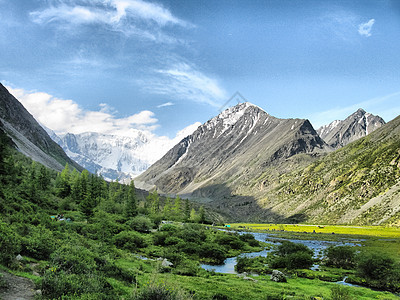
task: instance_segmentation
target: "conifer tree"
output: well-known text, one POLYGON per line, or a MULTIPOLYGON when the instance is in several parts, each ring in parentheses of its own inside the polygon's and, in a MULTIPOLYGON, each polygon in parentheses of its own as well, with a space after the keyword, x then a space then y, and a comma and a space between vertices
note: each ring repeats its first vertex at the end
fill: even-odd
POLYGON ((172 201, 170 197, 167 197, 165 201, 165 203, 163 209, 163 214, 165 219, 167 219, 171 218, 172 206, 172 201))
POLYGON ((202 205, 199 210, 199 221, 200 223, 204 223, 206 221, 205 214, 204 206, 202 205))
POLYGON ((128 190, 127 194, 126 192, 125 212, 125 216, 128 218, 134 217, 138 214, 138 210, 136 196, 135 190, 134 181, 132 180, 129 185, 128 190))
POLYGON ((185 199, 184 212, 184 219, 186 220, 190 219, 190 203, 188 199, 185 199))
POLYGON ((181 200, 179 196, 176 196, 174 203, 173 212, 174 216, 179 219, 179 218, 183 217, 180 215, 182 214, 181 207, 181 200))

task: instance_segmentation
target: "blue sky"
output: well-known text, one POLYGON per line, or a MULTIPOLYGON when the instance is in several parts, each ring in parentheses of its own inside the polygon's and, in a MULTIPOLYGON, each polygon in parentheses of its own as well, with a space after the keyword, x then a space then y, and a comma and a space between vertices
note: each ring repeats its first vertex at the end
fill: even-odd
POLYGON ((317 0, 211 1, 194 0, 178 1, 103 0, 0 0, 0 81, 14 93, 41 123, 59 132, 101 131, 111 133, 127 133, 132 128, 146 130, 157 136, 165 135, 171 139, 181 130, 197 122, 204 122, 217 114, 222 104, 237 91, 272 115, 281 118, 308 118, 316 128, 337 119, 343 119, 360 107, 389 121, 400 114, 400 1, 379 0, 327 1, 317 0))

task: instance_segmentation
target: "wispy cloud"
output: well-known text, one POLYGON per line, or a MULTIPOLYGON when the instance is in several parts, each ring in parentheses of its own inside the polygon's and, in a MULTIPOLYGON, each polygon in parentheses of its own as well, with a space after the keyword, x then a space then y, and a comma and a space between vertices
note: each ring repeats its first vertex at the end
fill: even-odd
POLYGON ((40 123, 60 134, 69 132, 71 133, 94 132, 127 136, 136 135, 136 130, 154 131, 158 126, 158 121, 153 112, 146 110, 137 113, 123 118, 117 117, 113 109, 106 104, 102 103, 98 111, 85 110, 72 100, 59 99, 49 94, 42 92, 32 92, 21 89, 15 89, 7 86, 7 88, 25 107, 40 123))
POLYGON ((176 17, 166 8, 160 4, 142 1, 143 0, 73 0, 61 0, 55 1, 53 0, 51 5, 44 9, 31 12, 30 16, 33 21, 39 24, 45 24, 54 23, 59 25, 65 29, 69 26, 78 26, 94 24, 103 25, 114 31, 119 31, 129 35, 139 35, 150 40, 163 41, 168 41, 167 35, 160 33, 161 28, 168 26, 193 27, 193 25, 176 17))
POLYGON ((371 36, 372 25, 373 26, 375 22, 375 19, 370 19, 369 21, 365 23, 359 24, 358 29, 358 31, 360 35, 368 37, 371 36))
POLYGON ((345 107, 336 108, 321 112, 316 113, 308 117, 316 129, 323 125, 325 125, 335 120, 343 120, 358 109, 362 108, 372 113, 377 114, 383 118, 387 121, 389 121, 395 117, 400 114, 400 106, 395 107, 394 105, 389 111, 386 107, 395 103, 400 103, 400 91, 394 93, 370 99, 345 107))
POLYGON ((178 63, 164 69, 156 70, 153 79, 142 83, 144 84, 144 89, 150 92, 159 94, 166 95, 184 100, 188 100, 202 103, 206 103, 215 107, 218 107, 227 97, 226 91, 222 88, 217 80, 208 76, 187 63, 178 63))
POLYGON ((175 104, 171 102, 168 102, 161 104, 156 107, 159 108, 171 106, 175 105, 175 104))

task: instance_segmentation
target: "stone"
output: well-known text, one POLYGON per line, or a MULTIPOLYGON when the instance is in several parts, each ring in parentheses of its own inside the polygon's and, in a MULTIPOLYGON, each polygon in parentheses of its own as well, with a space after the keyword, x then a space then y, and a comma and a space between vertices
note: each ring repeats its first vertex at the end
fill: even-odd
POLYGON ((22 261, 23 259, 23 258, 19 253, 16 257, 17 262, 18 261, 22 261))
POLYGON ((287 280, 285 276, 281 271, 277 270, 273 270, 270 278, 272 281, 279 282, 287 282, 287 280))

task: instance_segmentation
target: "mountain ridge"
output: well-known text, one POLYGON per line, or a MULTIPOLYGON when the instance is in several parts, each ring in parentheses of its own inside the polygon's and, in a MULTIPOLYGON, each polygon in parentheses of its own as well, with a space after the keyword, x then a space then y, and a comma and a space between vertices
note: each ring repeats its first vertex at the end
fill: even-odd
POLYGON ((79 170, 83 168, 66 155, 60 146, 51 139, 47 133, 35 119, 15 97, 9 93, 7 89, 0 83, 0 119, 2 128, 12 139, 19 151, 26 155, 50 168, 60 171, 63 169, 66 163, 79 170))

